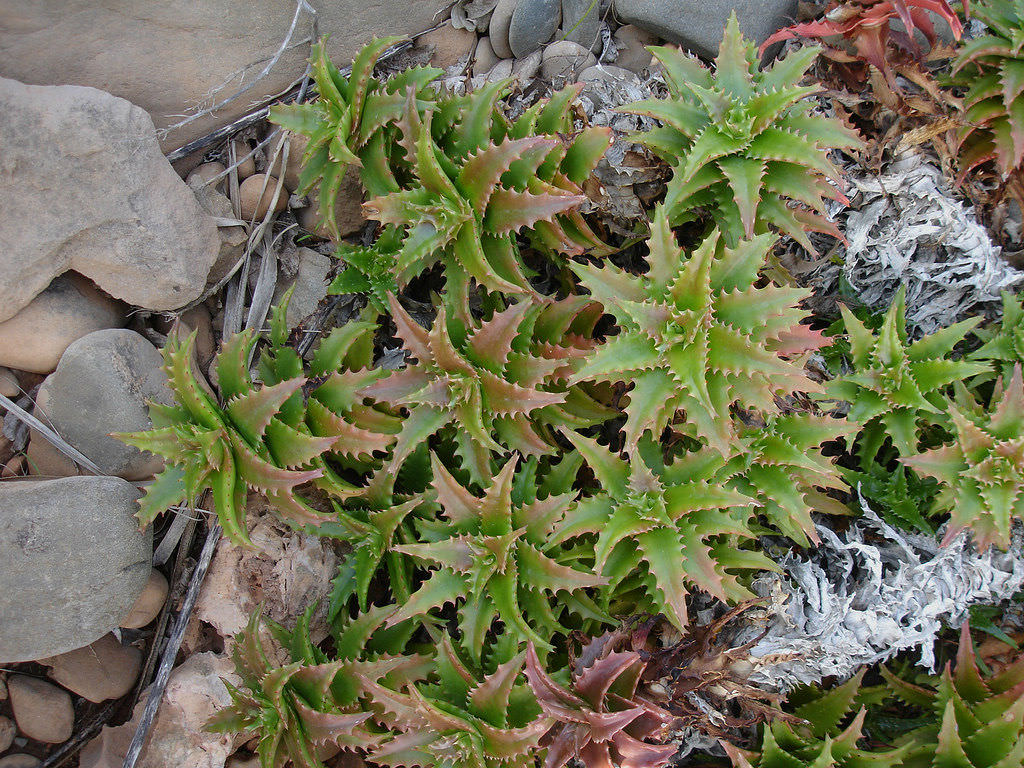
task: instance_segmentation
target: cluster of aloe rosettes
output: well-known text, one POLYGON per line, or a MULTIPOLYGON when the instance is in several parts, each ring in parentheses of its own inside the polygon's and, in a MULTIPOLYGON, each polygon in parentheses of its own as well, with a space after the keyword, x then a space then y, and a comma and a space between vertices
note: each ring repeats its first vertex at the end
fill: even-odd
MULTIPOLYGON (((380 226, 370 247, 342 246, 343 271, 335 289, 367 295, 367 315, 327 334, 308 362, 289 347, 280 309, 252 374, 253 334, 229 340, 217 363, 219 398, 189 368, 188 349, 167 348, 168 366, 179 407, 155 409, 156 430, 129 439, 166 457, 169 468, 144 503, 147 517, 208 487, 232 541, 246 545, 245 492, 261 492, 288 522, 349 545, 331 595, 332 655, 311 644, 302 625, 293 632, 255 620, 235 647, 242 687, 216 727, 259 735, 262 765, 319 768, 327 751, 350 748, 381 767, 530 765, 546 749, 549 766, 577 757, 596 765, 663 766, 683 728, 725 736, 695 702, 697 693, 725 709, 736 695, 760 703, 746 725, 772 717, 772 700, 745 686, 749 667, 695 629, 690 606, 695 592, 731 604, 751 598, 750 580, 775 564, 758 549, 758 535, 779 534, 800 547, 817 540, 815 513, 844 509, 842 476, 828 453, 859 431, 888 431, 906 447, 906 422, 936 416, 942 389, 989 366, 946 360, 966 326, 909 346, 897 315, 882 339, 849 325, 856 371, 828 387, 807 372, 806 362, 829 342, 800 305, 809 293, 764 277, 778 230, 805 240, 804 226, 822 228, 829 148, 854 143, 840 124, 812 113, 798 84, 810 60, 799 51, 761 72, 733 17, 713 71, 667 49, 659 52, 673 85, 669 101, 635 106, 667 123, 644 140, 661 152, 674 145, 680 155, 666 201, 654 210, 641 266, 623 269, 578 210, 582 185, 608 144, 608 132, 578 124, 569 87, 510 120, 502 109, 503 82, 464 96, 435 91, 436 70, 414 69, 382 82, 371 73, 386 40, 370 44, 344 78, 318 48, 313 62, 319 97, 312 104, 275 110, 275 120, 310 137, 304 184, 320 183, 320 202, 331 204, 345 166, 359 166, 369 199, 363 210, 380 226), (400 342, 406 359, 393 371, 375 365, 383 338, 400 342), (428 271, 443 278, 443 292, 414 302, 414 279, 428 271), (853 400, 852 419, 825 415, 813 395, 853 400), (691 680, 669 672, 659 658, 675 658, 705 672, 691 680), (291 664, 278 665, 267 631, 292 655, 291 664), (659 633, 635 630, 639 615, 654 617, 659 633), (533 280, 528 263, 559 277, 552 282, 533 280), (673 226, 692 220, 686 238, 673 226)), ((981 464, 1002 451, 1008 424, 998 414, 987 427, 988 443, 961 459, 981 464)), ((860 733, 851 724, 844 739, 855 745, 860 733)))

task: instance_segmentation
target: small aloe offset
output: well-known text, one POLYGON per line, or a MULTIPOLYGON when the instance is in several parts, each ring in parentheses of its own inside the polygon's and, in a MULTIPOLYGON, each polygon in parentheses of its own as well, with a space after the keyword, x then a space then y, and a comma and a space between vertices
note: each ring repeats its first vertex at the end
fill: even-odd
POLYGON ((1011 527, 1014 519, 1024 519, 1024 386, 1019 363, 1009 381, 999 380, 987 411, 961 386, 956 402, 949 404, 948 414, 954 430, 954 443, 913 456, 903 457, 902 461, 917 472, 938 479, 943 487, 935 501, 935 511, 950 513, 947 541, 967 527, 972 531, 977 545, 984 550, 992 544, 1006 550, 1010 545, 1011 527))
POLYGON ((960 180, 979 164, 993 161, 999 174, 1004 180, 1024 164, 1024 35, 1024 8, 1012 0, 979 0, 970 4, 972 15, 987 27, 985 33, 966 42, 961 46, 952 65, 953 81, 968 88, 964 100, 964 125, 959 134, 960 180))
POLYGON ((953 349, 981 319, 973 318, 950 326, 909 344, 905 316, 905 288, 900 286, 876 336, 844 306, 840 307, 850 343, 853 371, 834 380, 828 387, 827 396, 852 403, 848 418, 862 427, 859 451, 864 461, 871 461, 889 437, 901 456, 910 456, 917 452, 919 432, 923 424, 944 422, 945 390, 952 384, 986 372, 988 366, 965 360, 951 359, 953 349))
MULTIPOLYGON (((237 334, 224 347, 215 362, 225 400, 222 406, 202 385, 192 367, 195 333, 182 343, 172 336, 162 351, 168 383, 178 405, 149 404, 154 430, 116 435, 121 441, 164 457, 167 463, 140 501, 139 521, 146 526, 160 513, 186 500, 191 506, 205 489, 212 491, 212 500, 226 536, 236 544, 250 545, 245 523, 247 488, 266 494, 272 500, 294 497, 294 487, 321 477, 321 469, 302 468, 335 441, 270 426, 275 415, 288 399, 305 385, 305 377, 297 376, 257 390, 249 379, 245 361, 256 338, 250 333, 237 334)), ((303 505, 289 504, 283 514, 291 523, 302 525, 320 522, 323 518, 303 505)))
MULTIPOLYGON (((764 727, 759 751, 747 751, 723 741, 722 745, 736 768, 901 768, 909 748, 871 744, 865 732, 865 719, 868 713, 863 706, 850 720, 864 674, 863 670, 844 684, 804 702, 794 712, 805 723, 799 726, 782 719, 764 727), (849 719, 849 725, 841 727, 849 719)), ((946 764, 936 763, 937 768, 946 764)))
POLYGON ((706 209, 730 246, 774 228, 814 251, 805 230, 817 230, 841 237, 834 224, 825 217, 825 197, 845 202, 845 198, 831 182, 840 182, 839 170, 827 159, 827 150, 858 147, 860 140, 836 120, 813 114, 813 102, 807 99, 820 88, 798 84, 820 51, 815 46, 796 50, 764 71, 759 71, 756 46, 743 37, 734 11, 729 19, 713 71, 678 49, 667 47, 651 48, 664 69, 669 99, 641 101, 621 109, 659 119, 663 126, 635 137, 674 166, 665 204, 673 225, 687 221, 706 209))
POLYGON ((998 674, 982 674, 967 623, 961 628, 961 637, 955 665, 947 664, 941 676, 909 682, 883 669, 889 688, 904 705, 920 708, 928 722, 896 740, 906 752, 901 768, 945 768, 1016 768, 1024 763, 1024 657, 998 674))

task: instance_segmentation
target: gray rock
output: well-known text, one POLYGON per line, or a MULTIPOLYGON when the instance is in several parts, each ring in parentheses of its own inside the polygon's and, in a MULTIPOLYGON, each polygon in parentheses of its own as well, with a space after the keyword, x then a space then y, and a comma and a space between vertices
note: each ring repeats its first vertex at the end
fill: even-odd
MULTIPOLYGON (((240 83, 250 83, 279 48, 292 22, 297 3, 287 0, 202 0, 165 0, 141 3, 136 0, 45 0, 31 3, 2 3, 5 24, 0 24, 0 75, 39 85, 75 84, 101 88, 143 107, 161 129, 177 123, 190 109, 230 95, 240 83), (227 82, 229 87, 214 95, 214 89, 227 82)), ((361 0, 308 0, 316 10, 318 35, 326 35, 328 55, 340 65, 347 63, 372 38, 387 35, 415 35, 433 26, 435 13, 450 4, 444 0, 365 2, 361 0)), ((161 143, 167 152, 237 118, 302 76, 310 48, 298 43, 312 33, 312 14, 301 12, 289 47, 268 74, 237 100, 188 125, 170 132, 161 143)))
POLYGON ((0 363, 15 369, 39 373, 51 373, 56 367, 62 354, 73 341, 97 330, 124 326, 126 306, 102 293, 88 280, 74 273, 67 273, 56 278, 26 306, 14 316, 0 323, 0 363))
POLYGON ((68 347, 54 373, 45 380, 37 396, 35 414, 48 423, 69 443, 98 465, 105 473, 131 480, 143 479, 160 471, 163 465, 161 458, 127 445, 109 434, 117 432, 132 432, 151 428, 145 400, 152 400, 170 405, 174 402, 167 385, 160 352, 144 337, 128 329, 109 329, 88 334, 68 347))
POLYGON ((491 83, 506 79, 512 76, 514 63, 514 59, 503 59, 496 64, 487 74, 485 79, 487 83, 491 83))
POLYGON ((494 53, 500 59, 513 57, 512 49, 509 45, 509 31, 512 19, 518 0, 499 0, 491 16, 489 27, 489 38, 494 53))
POLYGON ((274 304, 282 299, 285 292, 295 286, 286 311, 286 320, 289 327, 293 328, 314 312, 327 294, 327 277, 333 265, 333 260, 316 251, 303 246, 287 252, 282 260, 283 265, 293 276, 289 279, 279 281, 275 295, 274 304))
POLYGON ((13 721, 6 717, 0 715, 0 753, 4 752, 12 745, 17 732, 13 721))
POLYGON ((519 0, 511 18, 508 35, 509 45, 515 58, 522 58, 541 48, 552 39, 559 26, 561 19, 561 0, 519 0))
POLYGON ((717 53, 726 23, 732 11, 736 11, 744 35, 759 44, 777 30, 792 23, 796 16, 797 0, 614 0, 614 10, 617 18, 626 23, 636 25, 668 41, 681 45, 706 58, 713 58, 717 53))
POLYGON ((646 47, 658 44, 659 38, 648 31, 634 25, 624 25, 615 31, 614 38, 618 53, 614 63, 618 66, 639 74, 643 69, 651 64, 652 54, 646 47))
POLYGON ((585 69, 596 64, 596 58, 590 51, 576 43, 569 41, 558 41, 549 45, 544 49, 541 67, 541 74, 547 79, 553 81, 557 85, 568 80, 575 79, 576 74, 585 69))
POLYGON ((72 86, 38 87, 0 78, 0 145, 4 149, 0 170, 0 242, 5 243, 0 255, 0 320, 9 319, 49 285, 53 278, 71 269, 87 276, 110 295, 152 310, 176 309, 199 297, 219 249, 217 227, 161 153, 152 120, 145 111, 124 100, 95 89, 72 86))
POLYGON ((542 62, 543 54, 542 50, 537 50, 525 57, 515 61, 512 68, 512 75, 517 82, 524 85, 538 74, 542 62))
POLYGON ((36 757, 22 753, 6 755, 0 759, 0 768, 36 768, 41 765, 41 761, 36 757))
POLYGON ((600 32, 602 25, 599 0, 562 0, 561 4, 562 14, 562 21, 561 25, 566 34, 566 39, 576 42, 596 53, 600 50, 601 42, 600 32))
POLYGON ((0 663, 22 662, 63 653, 91 643, 119 625, 145 587, 151 570, 152 529, 140 533, 134 515, 141 492, 120 478, 84 476, 44 481, 25 480, 0 483, 0 628, 0 663))
POLYGON ((484 75, 500 60, 492 47, 489 36, 484 36, 479 39, 475 52, 472 72, 473 76, 484 75))

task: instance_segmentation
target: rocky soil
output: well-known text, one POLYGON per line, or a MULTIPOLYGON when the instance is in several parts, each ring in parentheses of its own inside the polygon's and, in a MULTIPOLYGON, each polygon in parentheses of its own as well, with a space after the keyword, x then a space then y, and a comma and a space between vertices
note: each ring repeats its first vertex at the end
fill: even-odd
MULTIPOLYGON (((796 0, 613 0, 492 0, 405 2, 210 2, 104 3, 27 3, 14 26, 0 29, 0 391, 5 416, 0 441, 0 687, 0 768, 70 765, 120 767, 142 715, 163 642, 189 588, 206 531, 201 512, 187 509, 140 532, 134 514, 140 492, 162 462, 110 436, 150 428, 146 402, 171 403, 158 349, 173 334, 198 333, 196 368, 217 384, 209 365, 222 337, 242 328, 263 326, 269 307, 291 289, 287 321, 309 348, 323 324, 349 310, 350 299, 326 296, 337 263, 314 195, 297 194, 304 140, 276 133, 261 116, 212 135, 282 93, 295 96, 312 38, 329 33, 329 54, 341 65, 373 35, 419 35, 385 66, 431 63, 446 70, 447 86, 470 89, 509 76, 517 81, 514 99, 532 97, 568 82, 579 82, 588 119, 614 127, 618 139, 599 168, 591 198, 623 233, 663 178, 653 161, 623 138, 639 118, 612 113, 614 106, 650 95, 659 83, 647 45, 673 42, 707 57, 715 53, 729 12, 738 7, 745 34, 761 40, 796 17, 796 0), (248 91, 208 115, 201 111, 228 97, 242 83, 248 91), (176 151, 198 138, 196 151, 176 151)), ((260 498, 250 499, 251 536, 260 553, 219 544, 196 600, 178 658, 138 766, 216 768, 253 766, 250 747, 201 730, 205 719, 228 702, 231 639, 259 605, 270 620, 292 623, 304 607, 326 596, 342 552, 258 514, 260 498)), ((365 226, 359 177, 350 174, 334 207, 341 234, 356 242, 365 226)), ((313 615, 313 639, 324 636, 323 611, 313 615)))

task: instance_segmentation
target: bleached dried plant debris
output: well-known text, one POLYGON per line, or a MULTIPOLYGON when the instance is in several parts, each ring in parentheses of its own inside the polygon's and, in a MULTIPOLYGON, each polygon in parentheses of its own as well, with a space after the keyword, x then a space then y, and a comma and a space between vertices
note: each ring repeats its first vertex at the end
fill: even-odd
POLYGON ((934 669, 933 641, 943 627, 962 623, 973 604, 996 604, 1011 597, 1024 585, 1024 556, 1021 549, 1023 531, 1018 527, 1008 552, 992 549, 979 554, 965 532, 945 547, 932 537, 904 533, 889 526, 865 507, 865 517, 842 536, 824 526, 817 527, 822 544, 809 559, 790 554, 779 563, 784 573, 767 575, 755 582, 755 591, 770 600, 765 625, 750 624, 734 642, 748 641, 767 628, 766 634, 751 648, 751 657, 761 662, 750 678, 750 683, 780 692, 830 676, 847 678, 863 665, 881 662, 904 650, 920 648, 920 665, 934 669))
POLYGON ((850 175, 851 207, 839 215, 848 245, 838 251, 843 257, 843 275, 867 306, 884 311, 901 283, 907 286, 907 318, 915 335, 926 334, 982 311, 994 309, 1002 291, 1024 282, 1024 273, 1006 263, 972 208, 957 198, 940 169, 923 154, 908 151, 887 167, 882 174, 850 175))

